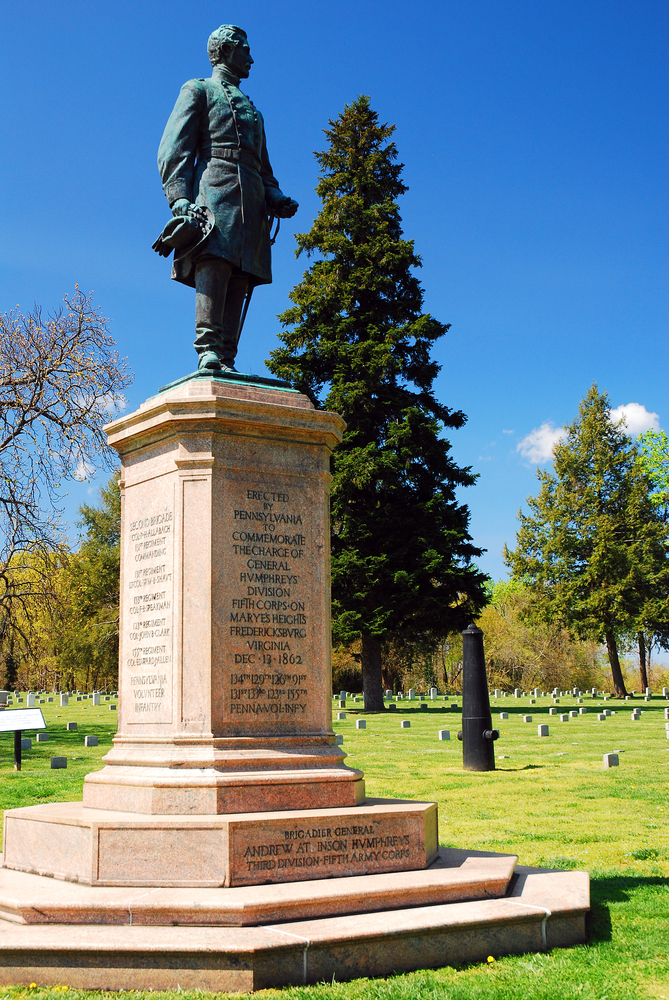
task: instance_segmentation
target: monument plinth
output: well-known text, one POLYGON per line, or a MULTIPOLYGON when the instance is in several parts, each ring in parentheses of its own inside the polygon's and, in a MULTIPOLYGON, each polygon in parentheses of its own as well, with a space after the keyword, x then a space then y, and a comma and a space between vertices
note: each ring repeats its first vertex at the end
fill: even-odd
POLYGON ((331 726, 328 481, 330 455, 344 428, 338 415, 316 411, 306 397, 288 388, 248 387, 227 379, 193 379, 148 400, 139 410, 109 426, 109 439, 122 461, 122 542, 118 734, 103 771, 86 776, 84 806, 157 814, 210 814, 352 806, 364 800, 363 773, 346 767, 331 726))

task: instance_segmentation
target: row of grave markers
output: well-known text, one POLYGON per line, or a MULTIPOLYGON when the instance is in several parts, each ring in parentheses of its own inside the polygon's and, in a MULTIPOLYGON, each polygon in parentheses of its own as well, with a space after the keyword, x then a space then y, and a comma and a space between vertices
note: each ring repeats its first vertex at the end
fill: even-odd
MULTIPOLYGON (((620 751, 603 753, 603 768, 619 767, 619 755, 620 751)), ((538 737, 550 737, 549 725, 545 724, 539 724, 537 728, 537 733, 538 737)), ((440 729, 437 733, 437 737, 439 741, 450 741, 450 730, 444 729, 440 729)), ((367 730, 367 721, 363 719, 356 719, 356 730, 367 730)), ((411 728, 411 720, 400 720, 400 729, 407 729, 411 728)), ((337 733, 336 738, 337 745, 343 745, 344 736, 337 733)), ((346 718, 346 712, 339 712, 337 717, 338 721, 346 718)), ((560 721, 567 721, 569 716, 562 716, 560 721)), ((501 717, 509 718, 507 713, 500 713, 501 717)), ((531 717, 524 717, 524 721, 531 722, 531 717)), ((666 732, 669 738, 669 727, 666 732)), ((605 716, 600 716, 600 718, 605 718, 605 716)))
MULTIPOLYGON (((586 693, 576 688, 566 691, 554 688, 552 692, 546 692, 536 688, 529 692, 516 688, 513 693, 514 698, 553 698, 554 703, 559 703, 559 699, 573 697, 582 700, 586 693)), ((409 689, 406 694, 399 692, 394 695, 392 691, 386 690, 383 698, 387 701, 394 698, 398 701, 405 700, 423 700, 427 697, 433 701, 443 698, 447 699, 451 695, 438 691, 437 687, 431 687, 427 696, 421 694, 417 696, 415 688, 409 689)), ((354 703, 361 701, 363 697, 341 689, 338 695, 333 695, 333 699, 344 703, 341 707, 345 707, 345 703, 348 698, 352 698, 354 703)), ((610 695, 593 687, 589 693, 590 697, 608 699, 610 695)), ((494 699, 509 697, 509 693, 500 689, 494 689, 494 699)), ((647 701, 654 697, 650 688, 647 687, 643 696, 647 701)), ((669 699, 669 688, 663 686, 662 697, 669 699)), ((636 696, 636 690, 626 696, 626 701, 636 696)))
MULTIPOLYGON (((29 691, 26 695, 26 708, 33 708, 43 704, 53 704, 57 696, 61 707, 68 707, 71 698, 79 702, 91 699, 93 706, 100 706, 103 702, 110 702, 118 695, 95 692, 91 694, 77 695, 66 693, 55 693, 54 695, 42 697, 29 691)), ((5 695, 4 700, 0 701, 0 707, 6 707, 16 704, 23 704, 23 697, 16 691, 13 696, 7 692, 0 692, 0 695, 5 695)))

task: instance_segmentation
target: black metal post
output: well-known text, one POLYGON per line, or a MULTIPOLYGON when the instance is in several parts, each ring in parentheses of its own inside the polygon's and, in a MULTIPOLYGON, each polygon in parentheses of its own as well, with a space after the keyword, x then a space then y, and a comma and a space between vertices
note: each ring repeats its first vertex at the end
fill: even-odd
POLYGON ((463 743, 463 765, 466 770, 487 771, 495 769, 494 742, 499 736, 499 731, 492 728, 492 722, 486 673, 483 643, 483 632, 472 623, 463 633, 463 703, 462 734, 458 734, 463 743))
POLYGON ((14 730, 14 770, 21 771, 21 750, 22 730, 14 730))

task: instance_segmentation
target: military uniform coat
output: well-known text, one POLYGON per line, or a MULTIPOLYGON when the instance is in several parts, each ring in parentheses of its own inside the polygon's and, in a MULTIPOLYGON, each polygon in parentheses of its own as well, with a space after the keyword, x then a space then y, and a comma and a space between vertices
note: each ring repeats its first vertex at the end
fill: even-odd
POLYGON ((197 205, 207 206, 215 216, 215 228, 193 254, 174 262, 172 278, 194 286, 196 261, 203 254, 221 257, 251 278, 252 285, 272 282, 268 216, 277 202, 284 197, 272 172, 267 152, 262 115, 234 83, 213 76, 207 79, 193 79, 184 84, 163 134, 158 153, 158 164, 165 193, 171 207, 177 199, 186 198, 197 205))

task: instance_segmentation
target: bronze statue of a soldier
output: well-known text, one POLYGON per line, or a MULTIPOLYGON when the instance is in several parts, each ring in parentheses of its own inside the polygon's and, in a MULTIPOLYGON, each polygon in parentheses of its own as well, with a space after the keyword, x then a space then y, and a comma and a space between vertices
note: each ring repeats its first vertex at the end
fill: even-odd
POLYGON ((175 249, 172 278, 196 288, 196 347, 200 369, 233 371, 241 327, 252 288, 271 281, 270 218, 292 218, 299 205, 281 192, 268 158, 262 115, 239 88, 240 80, 247 78, 253 61, 245 32, 235 25, 223 25, 210 35, 207 48, 212 67, 212 77, 185 82, 165 129, 158 152, 158 167, 173 217, 153 247, 165 256, 175 249))

